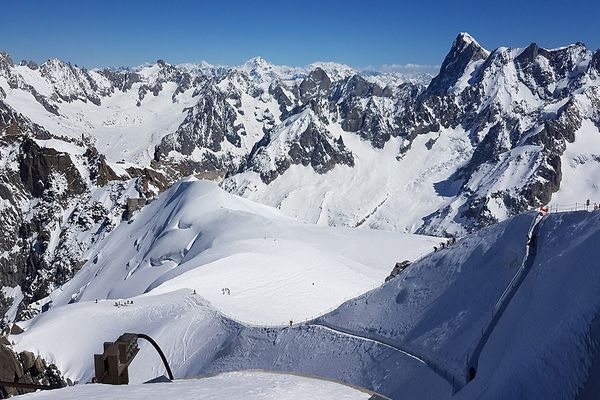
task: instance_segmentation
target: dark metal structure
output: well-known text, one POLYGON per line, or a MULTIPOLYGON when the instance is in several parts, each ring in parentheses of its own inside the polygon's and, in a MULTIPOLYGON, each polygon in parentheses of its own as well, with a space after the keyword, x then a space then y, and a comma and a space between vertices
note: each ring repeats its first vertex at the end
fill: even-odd
POLYGON ((131 363, 139 351, 138 343, 138 339, 145 339, 154 347, 159 354, 165 366, 169 379, 174 380, 173 375, 167 360, 164 354, 157 343, 149 336, 145 334, 125 333, 118 338, 115 342, 104 342, 104 352, 101 354, 94 354, 95 378, 95 382, 116 385, 125 384, 129 384, 128 368, 131 363))

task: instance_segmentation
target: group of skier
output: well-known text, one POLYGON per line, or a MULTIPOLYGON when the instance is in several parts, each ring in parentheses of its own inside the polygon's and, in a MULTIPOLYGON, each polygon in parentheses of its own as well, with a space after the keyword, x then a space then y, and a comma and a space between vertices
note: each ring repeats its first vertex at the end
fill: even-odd
POLYGON ((222 288, 222 294, 225 295, 231 295, 231 292, 229 288, 222 288))
POLYGON ((456 243, 456 239, 454 236, 450 235, 447 239, 441 242, 439 246, 434 246, 434 252, 444 249, 456 243))

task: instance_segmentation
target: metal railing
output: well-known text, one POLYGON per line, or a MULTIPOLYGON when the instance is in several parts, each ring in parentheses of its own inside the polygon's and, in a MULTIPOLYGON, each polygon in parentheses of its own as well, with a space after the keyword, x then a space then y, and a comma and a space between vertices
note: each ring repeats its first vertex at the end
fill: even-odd
POLYGON ((568 203, 564 204, 551 203, 547 205, 550 212, 559 212, 582 211, 596 211, 600 210, 600 203, 596 202, 592 202, 588 200, 581 202, 568 203))

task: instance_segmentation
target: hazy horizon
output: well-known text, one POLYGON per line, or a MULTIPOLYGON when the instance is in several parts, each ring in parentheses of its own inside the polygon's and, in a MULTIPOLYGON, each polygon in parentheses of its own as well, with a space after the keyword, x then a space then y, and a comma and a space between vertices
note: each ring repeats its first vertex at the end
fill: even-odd
POLYGON ((550 23, 558 13, 565 15, 564 4, 557 1, 505 2, 500 13, 496 4, 463 0, 450 3, 425 2, 402 4, 388 0, 368 4, 355 0, 322 2, 309 0, 300 4, 263 0, 250 3, 229 1, 213 2, 178 0, 167 3, 157 1, 132 1, 123 3, 113 0, 83 3, 64 0, 52 2, 23 2, 8 0, 2 9, 9 16, 0 27, 0 33, 5 39, 0 48, 8 52, 15 61, 30 60, 41 63, 51 58, 58 58, 88 68, 111 66, 133 67, 161 59, 172 64, 195 63, 204 60, 212 64, 233 66, 259 55, 275 65, 303 66, 320 61, 331 61, 361 69, 436 72, 458 32, 467 31, 489 50, 502 46, 523 47, 534 41, 544 48, 554 48, 582 41, 593 51, 600 46, 600 29, 594 20, 600 9, 600 5, 589 1, 578 2, 577 15, 561 19, 560 29, 550 23), (522 15, 534 15, 525 21, 522 15))

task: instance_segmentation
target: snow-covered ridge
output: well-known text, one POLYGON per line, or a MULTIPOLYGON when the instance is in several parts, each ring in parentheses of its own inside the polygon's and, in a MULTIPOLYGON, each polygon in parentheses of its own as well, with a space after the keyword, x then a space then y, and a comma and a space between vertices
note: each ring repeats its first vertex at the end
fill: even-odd
POLYGON ((139 213, 131 223, 121 225, 90 256, 90 260, 72 281, 51 296, 54 306, 100 299, 128 298, 145 294, 171 293, 181 289, 192 289, 234 318, 264 324, 284 324, 290 319, 298 321, 318 314, 357 293, 371 288, 385 279, 398 257, 414 260, 438 241, 434 238, 375 231, 357 231, 341 228, 319 227, 301 224, 275 210, 226 193, 214 183, 189 179, 178 183, 139 213), (226 297, 222 292, 223 287, 230 289, 226 297))
MULTIPOLYGON (((134 304, 115 306, 113 301, 82 301, 55 307, 25 325, 25 334, 11 336, 19 348, 30 348, 55 361, 70 376, 86 380, 92 373, 91 359, 82 358, 79 354, 97 352, 103 340, 112 340, 124 331, 144 331, 155 337, 165 350, 177 377, 250 369, 271 369, 335 379, 379 392, 392 398, 424 399, 469 398, 491 395, 495 398, 512 397, 522 394, 568 397, 594 392, 598 385, 592 378, 600 355, 590 336, 597 337, 597 289, 600 276, 594 263, 599 241, 600 212, 580 212, 550 215, 539 222, 535 244, 528 239, 536 213, 525 214, 467 236, 450 247, 422 259, 382 286, 348 302, 326 316, 303 324, 282 328, 249 327, 228 320, 191 289, 149 293, 132 298, 134 304), (469 356, 476 346, 496 304, 512 281, 524 259, 532 261, 529 270, 483 348, 474 380, 468 380, 469 356), (74 336, 66 334, 74 323, 78 326, 77 349, 73 348, 74 336), (452 378, 463 381, 463 386, 453 388, 452 378), (561 348, 560 357, 556 357, 555 348, 561 348)), ((162 373, 161 361, 143 347, 131 371, 133 381, 138 382, 162 373)), ((264 291, 257 297, 270 295, 264 291)))

